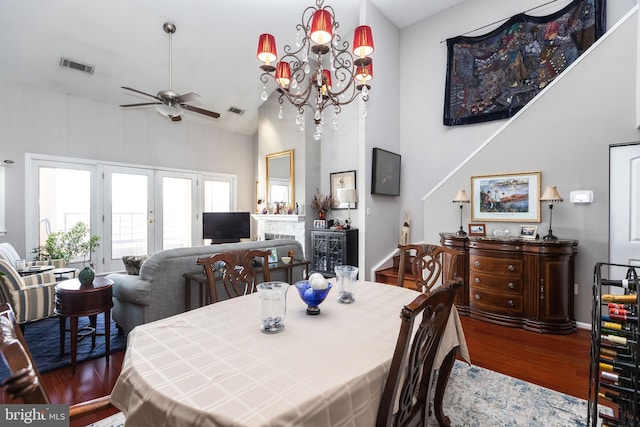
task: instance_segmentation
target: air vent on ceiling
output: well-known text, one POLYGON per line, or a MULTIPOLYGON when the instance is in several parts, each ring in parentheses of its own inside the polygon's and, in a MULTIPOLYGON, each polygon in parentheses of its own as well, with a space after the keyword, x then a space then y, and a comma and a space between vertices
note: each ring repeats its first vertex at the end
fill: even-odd
POLYGON ((60 66, 73 69, 91 74, 95 73, 94 72, 94 65, 83 64, 73 60, 66 58, 62 57, 60 60, 60 66))
POLYGON ((242 115, 245 113, 245 110, 236 107, 230 106, 232 107, 229 107, 228 111, 235 114, 242 115))

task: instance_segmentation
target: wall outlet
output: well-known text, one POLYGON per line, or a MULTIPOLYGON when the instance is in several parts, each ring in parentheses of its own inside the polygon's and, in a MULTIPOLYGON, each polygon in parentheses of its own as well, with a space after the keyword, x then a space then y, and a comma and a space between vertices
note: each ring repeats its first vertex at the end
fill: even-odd
POLYGON ((577 295, 579 294, 579 286, 576 282, 574 285, 574 294, 577 295))

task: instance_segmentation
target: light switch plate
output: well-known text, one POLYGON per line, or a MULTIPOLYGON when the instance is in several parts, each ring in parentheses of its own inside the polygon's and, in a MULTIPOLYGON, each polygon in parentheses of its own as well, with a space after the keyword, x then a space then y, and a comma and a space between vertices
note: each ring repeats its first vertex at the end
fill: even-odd
POLYGON ((589 190, 576 190, 570 192, 570 202, 573 203, 592 203, 593 201, 593 191, 589 190))

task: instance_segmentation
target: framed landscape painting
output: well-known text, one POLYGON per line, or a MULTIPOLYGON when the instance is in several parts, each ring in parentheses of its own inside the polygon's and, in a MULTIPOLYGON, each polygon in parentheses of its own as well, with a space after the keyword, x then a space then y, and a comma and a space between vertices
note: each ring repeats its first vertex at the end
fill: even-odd
POLYGON ((497 221, 508 222, 540 222, 540 171, 530 172, 475 176, 471 177, 472 198, 471 203, 471 221, 482 221, 493 222, 497 221))

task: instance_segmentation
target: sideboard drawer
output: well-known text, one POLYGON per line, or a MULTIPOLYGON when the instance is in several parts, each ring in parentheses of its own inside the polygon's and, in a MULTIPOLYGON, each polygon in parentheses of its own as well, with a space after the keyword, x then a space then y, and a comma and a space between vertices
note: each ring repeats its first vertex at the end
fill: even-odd
POLYGON ((470 307, 473 309, 477 309, 497 313, 509 315, 521 315, 524 313, 523 306, 523 299, 521 295, 515 295, 493 292, 482 289, 476 288, 472 286, 470 289, 470 307))
POLYGON ((523 282, 521 277, 511 277, 480 273, 472 271, 469 274, 470 285, 477 289, 491 290, 493 292, 500 292, 509 294, 522 295, 523 291, 523 282))
POLYGON ((469 260, 470 270, 478 272, 516 277, 521 277, 523 270, 523 263, 522 259, 516 258, 505 258, 491 257, 471 254, 469 260))

